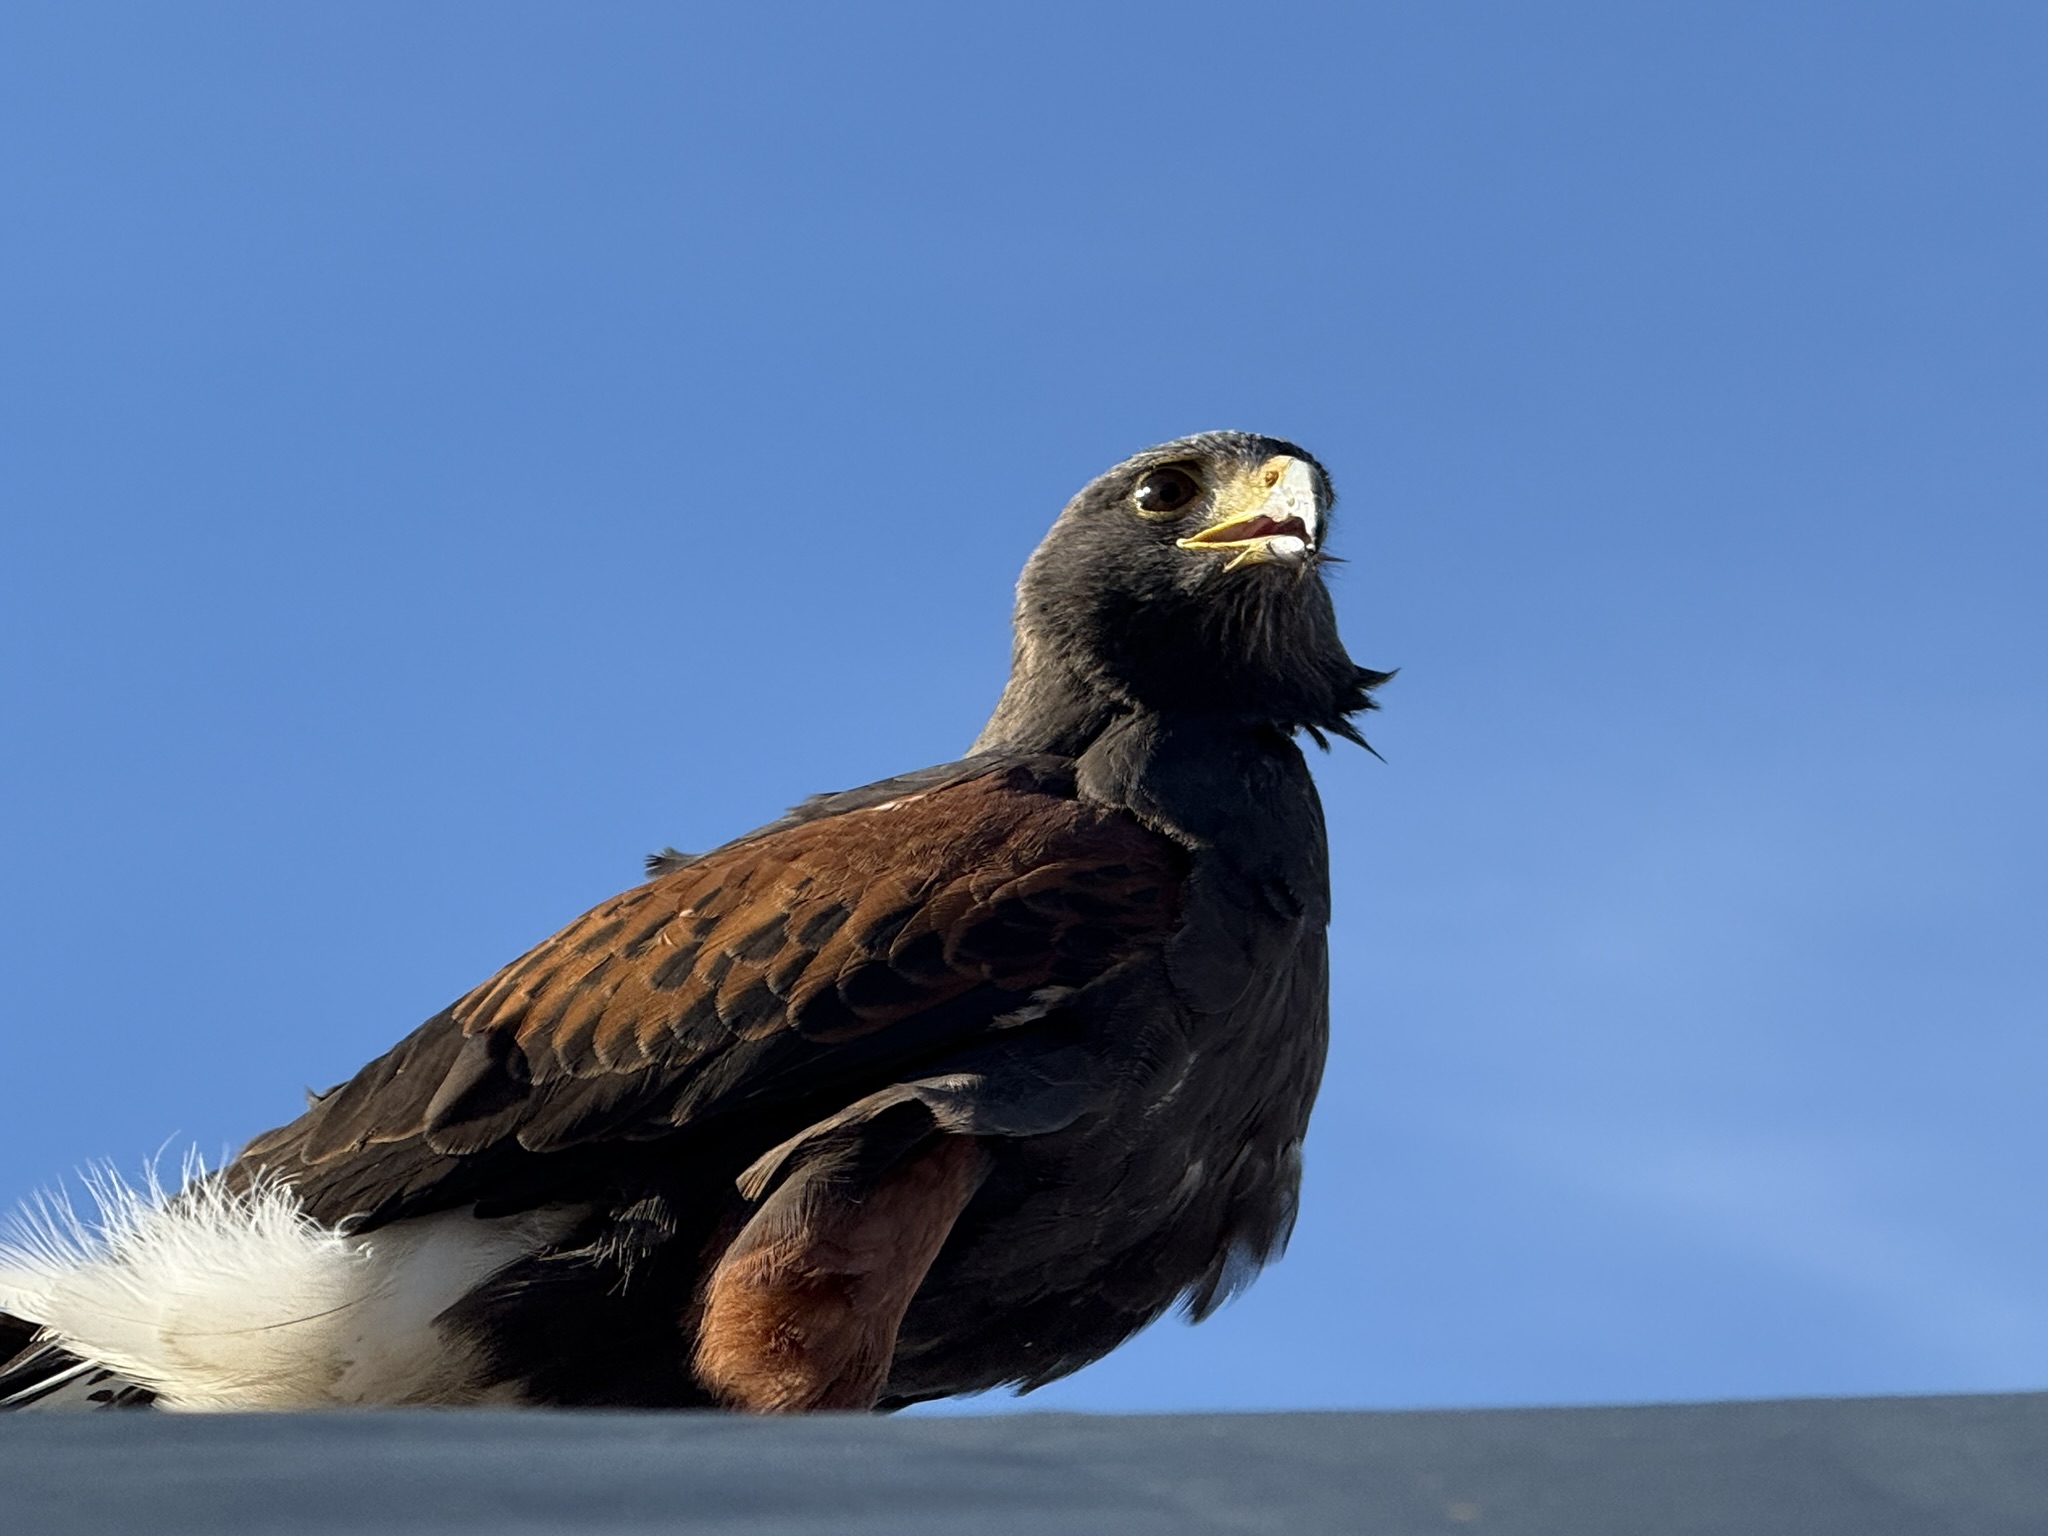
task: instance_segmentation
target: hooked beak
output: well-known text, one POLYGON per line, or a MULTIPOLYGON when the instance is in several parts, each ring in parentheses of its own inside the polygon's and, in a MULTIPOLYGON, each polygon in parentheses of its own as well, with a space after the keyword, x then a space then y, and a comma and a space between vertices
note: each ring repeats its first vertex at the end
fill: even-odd
POLYGON ((1227 489, 1217 500, 1217 520, 1197 533, 1175 541, 1181 549, 1228 551, 1232 557, 1222 568, 1227 572, 1248 564, 1273 563, 1299 568, 1315 555, 1321 531, 1321 515, 1317 507, 1313 473, 1308 463, 1282 454, 1266 461, 1254 473, 1227 489))

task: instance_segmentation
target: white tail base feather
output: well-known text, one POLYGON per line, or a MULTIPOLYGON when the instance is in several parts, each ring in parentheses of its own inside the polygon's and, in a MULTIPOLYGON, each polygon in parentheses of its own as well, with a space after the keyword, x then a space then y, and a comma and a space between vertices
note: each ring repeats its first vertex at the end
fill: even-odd
POLYGON ((248 1192, 229 1192, 188 1165, 185 1186, 168 1198, 152 1172, 139 1189, 104 1171, 87 1178, 99 1217, 88 1224, 62 1195, 45 1197, 23 1213, 0 1250, 0 1310, 41 1325, 45 1337, 158 1393, 162 1406, 189 1409, 308 1409, 379 1404, 459 1403, 486 1400, 473 1349, 435 1323, 441 1313, 491 1275, 564 1234, 579 1213, 559 1206, 485 1221, 461 1210, 400 1222, 357 1236, 310 1220, 289 1185, 266 1180, 248 1192))

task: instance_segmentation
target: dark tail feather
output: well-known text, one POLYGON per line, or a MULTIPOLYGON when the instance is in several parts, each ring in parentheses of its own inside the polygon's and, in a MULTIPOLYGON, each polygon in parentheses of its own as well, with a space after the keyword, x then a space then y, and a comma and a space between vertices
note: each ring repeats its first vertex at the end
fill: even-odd
POLYGON ((110 1370, 85 1361, 54 1343, 37 1340, 38 1328, 32 1323, 0 1312, 0 1412, 31 1409, 69 1410, 147 1406, 155 1402, 155 1394, 110 1370))

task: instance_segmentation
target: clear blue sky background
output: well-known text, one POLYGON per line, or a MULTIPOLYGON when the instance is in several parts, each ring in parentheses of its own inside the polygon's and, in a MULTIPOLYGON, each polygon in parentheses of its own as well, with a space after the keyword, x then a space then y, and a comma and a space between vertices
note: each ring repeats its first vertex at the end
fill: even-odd
POLYGON ((1169 1324, 1030 1404, 1100 1408, 1508 1403, 2048 1386, 2047 990, 2048 6, 1955 3, 847 6, 10 4, 0 28, 0 496, 4 496, 0 1199, 105 1156, 131 1168, 168 1139, 218 1148, 274 1123, 558 923, 635 879, 643 850, 716 844, 804 795, 958 755, 999 689, 1014 573, 1068 493, 1128 450, 1215 425, 1294 436, 1327 460, 1341 489, 1339 607, 1359 659, 1403 671, 1374 730, 1385 765, 1347 748, 1320 762, 1336 863, 1335 1047, 1293 1253, 1202 1329, 1169 1324))

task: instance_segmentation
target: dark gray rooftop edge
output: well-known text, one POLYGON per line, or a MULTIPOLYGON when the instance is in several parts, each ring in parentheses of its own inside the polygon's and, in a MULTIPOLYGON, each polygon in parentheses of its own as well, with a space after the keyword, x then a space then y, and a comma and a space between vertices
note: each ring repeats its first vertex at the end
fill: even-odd
POLYGON ((2016 1395, 1783 1401, 1605 1408, 1103 1417, 1070 1415, 763 1420, 699 1414, 406 1411, 307 1416, 175 1415, 140 1412, 17 1417, 0 1424, 0 1526, 13 1536, 53 1533, 431 1533, 695 1532, 777 1536, 1059 1533, 1177 1536, 1193 1533, 1470 1534, 1474 1536, 2041 1536, 2048 1532, 2048 1392, 2016 1395))

